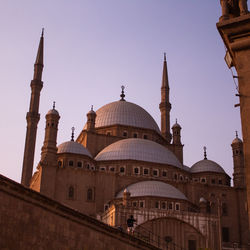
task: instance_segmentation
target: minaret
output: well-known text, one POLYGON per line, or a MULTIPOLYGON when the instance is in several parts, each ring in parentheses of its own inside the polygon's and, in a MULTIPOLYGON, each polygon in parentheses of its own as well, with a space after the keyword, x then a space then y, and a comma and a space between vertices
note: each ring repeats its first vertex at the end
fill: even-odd
POLYGON ((47 114, 46 115, 46 119, 45 136, 41 154, 41 164, 45 163, 47 165, 56 165, 57 141, 58 124, 59 122, 60 117, 58 112, 55 108, 55 101, 53 104, 53 109, 49 110, 47 114))
POLYGON ((231 145, 233 153, 234 172, 233 175, 234 187, 240 188, 239 187, 245 188, 245 178, 244 159, 243 148, 243 144, 242 140, 238 138, 238 134, 236 130, 236 137, 233 141, 231 145))
POLYGON ((166 53, 164 53, 163 73, 162 77, 161 96, 161 102, 159 106, 161 113, 161 132, 164 138, 166 139, 167 143, 170 143, 172 137, 170 131, 170 115, 171 105, 169 101, 169 89, 168 74, 167 70, 166 53))
POLYGON ((91 109, 87 114, 87 131, 94 131, 95 129, 95 124, 96 114, 94 110, 93 111, 93 106, 92 104, 91 109))
POLYGON ((56 175, 57 167, 57 140, 58 126, 60 117, 58 112, 55 108, 55 103, 54 101, 53 108, 54 109, 49 110, 47 114, 46 115, 45 136, 41 154, 41 159, 38 167, 41 173, 40 192, 45 195, 49 197, 54 198, 55 192, 56 175))
POLYGON ((172 126, 173 140, 173 144, 176 145, 182 145, 181 140, 181 129, 182 129, 180 125, 177 123, 177 119, 176 118, 176 123, 172 126))
POLYGON ((40 93, 43 86, 42 78, 43 64, 43 49, 44 45, 43 30, 42 32, 37 55, 36 60, 34 66, 34 75, 30 85, 31 87, 31 95, 29 111, 26 116, 27 123, 26 138, 25 145, 23 162, 22 175, 21 183, 26 186, 29 186, 33 170, 34 156, 36 139, 37 129, 37 125, 40 119, 39 108, 40 93))

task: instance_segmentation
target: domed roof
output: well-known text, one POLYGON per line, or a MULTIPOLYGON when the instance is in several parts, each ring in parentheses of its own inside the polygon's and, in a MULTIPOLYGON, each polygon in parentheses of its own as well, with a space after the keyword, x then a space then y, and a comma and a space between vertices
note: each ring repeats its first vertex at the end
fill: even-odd
POLYGON ((177 128, 181 129, 181 127, 177 122, 177 118, 176 121, 174 125, 173 124, 172 129, 177 128))
POLYGON ((232 144, 239 144, 243 143, 242 140, 237 137, 232 141, 232 144))
POLYGON ((196 163, 191 167, 190 171, 191 173, 208 172, 225 173, 224 169, 218 164, 216 162, 209 160, 205 159, 196 163))
POLYGON ((57 152, 58 154, 67 153, 77 154, 84 155, 88 156, 92 158, 91 154, 90 153, 82 144, 72 141, 68 141, 63 143, 58 146, 58 150, 57 152))
MULTIPOLYGON (((132 198, 133 197, 152 196, 158 197, 161 197, 177 199, 187 200, 186 196, 180 191, 176 188, 169 184, 159 181, 141 181, 143 182, 138 182, 128 186, 126 188, 130 193, 132 198)), ((123 190, 121 190, 116 196, 116 198, 122 198, 123 196, 123 190)))
POLYGON ((110 145, 105 148, 100 152, 98 154, 94 159, 98 161, 113 160, 134 160, 150 162, 165 164, 171 165, 182 169, 182 165, 173 153, 165 147, 157 143, 150 140, 135 138, 130 138, 128 139, 124 139, 116 142, 110 145))
POLYGON ((116 101, 105 105, 96 111, 96 115, 95 126, 96 128, 101 127, 119 124, 119 125, 123 125, 136 127, 150 129, 154 130, 159 133, 160 133, 159 127, 150 114, 145 110, 139 106, 133 103, 125 101, 116 101))
POLYGON ((53 108, 54 109, 49 110, 47 113, 47 115, 54 114, 55 115, 59 115, 58 111, 57 110, 53 108))

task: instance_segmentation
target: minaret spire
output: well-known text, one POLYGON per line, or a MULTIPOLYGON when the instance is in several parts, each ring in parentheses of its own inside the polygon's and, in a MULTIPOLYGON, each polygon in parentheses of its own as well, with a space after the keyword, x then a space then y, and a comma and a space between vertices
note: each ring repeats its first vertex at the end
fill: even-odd
POLYGON ((166 53, 164 53, 163 72, 162 78, 161 95, 161 102, 159 106, 161 113, 161 131, 163 136, 169 144, 171 142, 172 134, 171 136, 170 129, 170 115, 171 105, 169 101, 169 85, 167 68, 166 53))
POLYGON ((26 116, 27 123, 26 138, 24 152, 23 164, 22 175, 21 183, 26 186, 29 186, 32 175, 33 169, 34 158, 35 146, 37 130, 37 125, 40 118, 39 109, 40 93, 43 86, 42 78, 43 64, 43 54, 44 46, 43 29, 42 32, 38 49, 36 60, 34 66, 34 75, 30 85, 31 89, 31 95, 30 102, 29 111, 26 116))

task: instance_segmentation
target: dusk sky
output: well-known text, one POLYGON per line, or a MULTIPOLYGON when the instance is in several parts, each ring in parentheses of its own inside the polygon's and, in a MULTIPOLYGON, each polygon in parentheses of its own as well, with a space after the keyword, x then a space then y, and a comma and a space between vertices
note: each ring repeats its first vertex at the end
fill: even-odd
POLYGON ((203 146, 207 147, 208 159, 215 161, 223 167, 228 174, 232 176, 233 167, 231 143, 235 136, 235 130, 238 130, 241 138, 240 109, 233 106, 239 102, 231 73, 224 60, 225 50, 223 42, 216 28, 216 24, 221 14, 220 0, 195 0, 189 1, 157 0, 38 0, 2 0, 0 14, 1 31, 0 54, 0 111, 1 117, 0 142, 1 156, 0 173, 20 183, 26 128, 26 113, 29 107, 30 93, 30 84, 33 74, 33 67, 42 28, 45 28, 45 43, 43 81, 44 85, 41 92, 40 107, 41 118, 38 127, 34 171, 39 161, 44 137, 45 117, 54 100, 61 117, 58 134, 58 144, 70 139, 72 125, 76 128, 76 138, 86 123, 86 115, 92 104, 95 110, 108 103, 120 99, 121 85, 125 85, 126 100, 138 104, 149 112, 160 126, 160 113, 159 108, 163 58, 163 53, 166 52, 170 87, 171 117, 171 127, 177 119, 182 128, 182 141, 184 145, 184 164, 190 167, 203 158, 203 146))

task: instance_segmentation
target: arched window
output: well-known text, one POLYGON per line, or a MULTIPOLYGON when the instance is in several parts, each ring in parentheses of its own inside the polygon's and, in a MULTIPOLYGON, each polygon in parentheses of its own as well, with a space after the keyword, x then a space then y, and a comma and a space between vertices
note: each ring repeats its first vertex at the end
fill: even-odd
POLYGON ((124 173, 125 172, 125 168, 123 167, 120 168, 120 173, 124 173))
POLYGON ((63 166, 61 165, 63 165, 61 160, 58 161, 58 166, 61 167, 63 166))
POLYGON ((80 169, 82 166, 82 162, 79 161, 78 163, 77 161, 77 165, 80 169))
POLYGON ((72 186, 70 186, 68 190, 68 198, 70 199, 74 199, 74 187, 72 186))
POLYGON ((71 159, 69 162, 69 166, 73 166, 74 164, 74 163, 71 159))
POLYGON ((87 191, 87 199, 88 201, 92 201, 93 199, 93 191, 90 187, 87 191))

